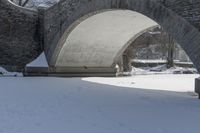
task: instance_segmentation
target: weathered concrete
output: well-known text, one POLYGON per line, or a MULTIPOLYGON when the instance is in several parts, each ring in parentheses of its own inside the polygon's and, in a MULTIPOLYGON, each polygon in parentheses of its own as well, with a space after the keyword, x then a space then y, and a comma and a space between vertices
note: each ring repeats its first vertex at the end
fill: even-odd
POLYGON ((107 68, 109 67, 103 68, 80 68, 58 67, 54 68, 56 67, 50 68, 52 67, 26 67, 25 71, 23 73, 24 76, 48 76, 65 77, 92 77, 96 76, 101 77, 112 77, 116 76, 116 71, 118 71, 114 68, 107 68))
POLYGON ((12 66, 22 67, 34 59, 39 55, 42 50, 42 48, 39 39, 38 15, 37 11, 24 8, 18 6, 13 4, 6 0, 0 0, 0 57, 1 57, 0 61, 0 65, 9 67, 12 66))
POLYGON ((67 38, 59 54, 54 67, 103 67, 110 67, 115 66, 114 63, 118 62, 118 57, 122 55, 126 48, 139 36, 148 30, 154 28, 158 26, 158 24, 147 17, 139 13, 127 10, 115 10, 111 11, 107 11, 94 15, 83 21, 72 30, 66 37, 67 38))

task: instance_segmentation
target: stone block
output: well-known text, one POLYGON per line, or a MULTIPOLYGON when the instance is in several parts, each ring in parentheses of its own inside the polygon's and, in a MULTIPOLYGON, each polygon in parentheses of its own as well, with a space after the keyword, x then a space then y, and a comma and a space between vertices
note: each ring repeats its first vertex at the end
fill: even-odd
POLYGON ((200 98, 200 77, 198 78, 196 78, 195 81, 195 91, 199 96, 199 100, 200 98))

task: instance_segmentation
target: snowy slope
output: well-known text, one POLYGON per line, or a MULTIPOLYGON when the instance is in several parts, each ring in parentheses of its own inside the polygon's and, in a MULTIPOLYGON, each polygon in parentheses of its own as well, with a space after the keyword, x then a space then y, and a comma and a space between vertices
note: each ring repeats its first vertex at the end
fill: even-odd
POLYGON ((5 69, 1 67, 0 68, 0 77, 4 76, 8 77, 6 76, 17 77, 18 76, 19 77, 23 76, 22 73, 14 72, 9 72, 5 69))

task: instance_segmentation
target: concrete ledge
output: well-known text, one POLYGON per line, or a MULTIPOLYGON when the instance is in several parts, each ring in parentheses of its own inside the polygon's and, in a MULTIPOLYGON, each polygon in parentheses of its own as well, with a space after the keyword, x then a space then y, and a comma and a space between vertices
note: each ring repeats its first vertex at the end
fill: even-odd
POLYGON ((195 91, 199 96, 199 100, 200 98, 200 78, 196 78, 195 81, 195 91))
POLYGON ((78 68, 60 67, 55 67, 57 68, 49 67, 26 67, 24 72, 23 73, 24 76, 40 76, 57 77, 115 77, 116 75, 116 69, 114 68, 88 68, 84 67, 82 68, 78 68))

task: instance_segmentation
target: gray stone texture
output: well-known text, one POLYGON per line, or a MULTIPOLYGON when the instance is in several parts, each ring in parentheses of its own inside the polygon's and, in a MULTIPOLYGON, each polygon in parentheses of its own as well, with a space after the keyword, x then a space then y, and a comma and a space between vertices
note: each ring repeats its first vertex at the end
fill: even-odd
POLYGON ((42 48, 39 42, 39 36, 38 32, 39 30, 38 19, 38 15, 37 11, 27 9, 19 7, 5 0, 0 0, 0 58, 0 65, 3 66, 7 66, 10 70, 10 66, 14 66, 21 67, 25 66, 26 64, 30 62, 34 59, 41 53, 42 49, 42 48))

